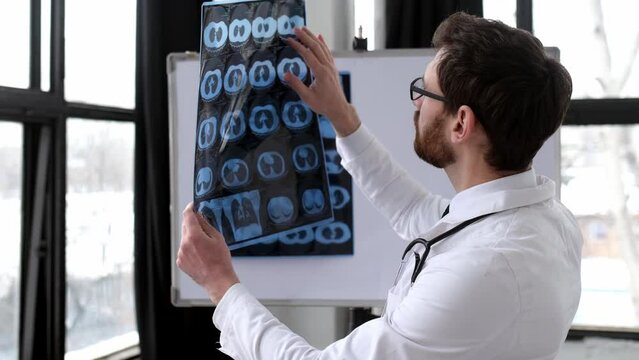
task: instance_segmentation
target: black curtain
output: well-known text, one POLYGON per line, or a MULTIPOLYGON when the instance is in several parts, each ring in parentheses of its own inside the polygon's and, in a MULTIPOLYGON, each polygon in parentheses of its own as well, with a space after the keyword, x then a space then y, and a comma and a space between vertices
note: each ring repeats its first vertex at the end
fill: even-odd
POLYGON ((171 1, 167 0, 137 0, 137 11, 136 110, 135 189, 135 283, 136 309, 142 359, 172 359, 227 358, 217 350, 219 334, 211 322, 212 308, 176 308, 171 304, 170 297, 172 256, 170 239, 171 227, 169 206, 170 202, 168 116, 166 57, 170 52, 199 51, 200 0, 171 1))
POLYGON ((424 48, 432 46, 432 39, 434 32, 437 27, 446 17, 458 11, 463 11, 474 15, 483 16, 483 7, 482 0, 386 0, 386 48, 424 48))

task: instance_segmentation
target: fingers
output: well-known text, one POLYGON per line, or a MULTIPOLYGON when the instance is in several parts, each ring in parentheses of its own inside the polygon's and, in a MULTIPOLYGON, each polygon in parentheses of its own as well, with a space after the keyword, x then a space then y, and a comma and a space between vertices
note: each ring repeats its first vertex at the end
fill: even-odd
POLYGON ((183 212, 182 235, 184 238, 186 234, 191 233, 202 231, 202 228, 199 222, 197 214, 193 210, 193 203, 191 202, 185 209, 183 212))
POLYGON ((321 65, 319 61, 312 51, 296 40, 292 38, 288 38, 288 43, 296 52, 300 54, 311 69, 315 72, 321 65))
POLYGON ((213 238, 216 237, 221 236, 221 235, 218 230, 213 227, 204 216, 200 213, 198 213, 198 220, 200 225, 202 229, 208 236, 213 238))
POLYGON ((311 90, 296 76, 289 72, 285 74, 285 80, 288 84, 298 95, 302 100, 308 104, 311 99, 311 90))
POLYGON ((333 61, 333 57, 331 52, 322 35, 320 34, 318 37, 321 43, 321 47, 323 50, 327 58, 331 59, 331 62, 335 62, 333 61))
POLYGON ((307 27, 295 27, 295 33, 296 35, 306 47, 308 47, 316 57, 320 63, 327 63, 328 61, 323 50, 322 50, 320 41, 318 39, 307 27))

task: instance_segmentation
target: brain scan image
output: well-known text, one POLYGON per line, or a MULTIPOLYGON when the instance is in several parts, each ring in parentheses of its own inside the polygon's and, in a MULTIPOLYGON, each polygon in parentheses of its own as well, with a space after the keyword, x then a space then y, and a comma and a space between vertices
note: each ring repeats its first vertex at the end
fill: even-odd
POLYGON ((228 38, 228 27, 226 21, 228 16, 226 10, 222 7, 215 7, 212 12, 211 16, 209 18, 209 22, 205 27, 202 33, 203 43, 207 50, 216 52, 223 49, 227 42, 228 38))
POLYGON ((306 144, 295 147, 293 151, 292 156, 293 163, 297 171, 302 172, 309 172, 317 169, 320 163, 318 153, 315 146, 311 144, 306 144))
POLYGON ((262 2, 256 9, 252 25, 252 35, 255 42, 261 45, 268 45, 273 39, 278 29, 278 23, 276 19, 271 16, 272 5, 268 2, 262 2))
POLYGON ((235 241, 240 241, 256 237, 261 236, 263 231, 259 218, 260 196, 258 191, 250 191, 226 197, 222 199, 224 209, 224 213, 232 227, 235 241))
POLYGON ((248 18, 249 14, 249 10, 247 4, 239 4, 232 10, 231 17, 231 21, 229 27, 229 35, 228 35, 230 44, 234 47, 240 47, 246 44, 250 37, 252 30, 251 22, 248 18))
POLYGON ((262 90, 270 88, 274 85, 276 77, 276 70, 274 65, 276 60, 275 56, 270 50, 262 50, 255 53, 253 56, 248 76, 249 81, 252 87, 257 90, 262 90))
POLYGON ((303 17, 298 15, 281 15, 277 20, 277 27, 280 37, 285 38, 294 36, 294 27, 301 27, 305 25, 305 21, 303 17))
POLYGON ((341 186, 337 185, 330 185, 330 195, 332 204, 334 209, 339 210, 345 207, 349 203, 351 198, 348 190, 341 186))
POLYGON ((235 53, 229 60, 227 64, 226 73, 224 77, 224 88, 226 93, 230 95, 236 95, 245 89, 248 79, 246 67, 244 60, 241 54, 235 53))
POLYGON ((200 94, 201 98, 205 101, 212 101, 218 98, 221 93, 223 80, 222 79, 222 69, 215 69, 207 70, 202 77, 200 85, 200 94))
POLYGON ((295 208, 293 203, 289 197, 285 196, 279 196, 271 198, 268 202, 267 207, 267 213, 270 221, 275 224, 280 225, 288 223, 294 220, 295 212, 295 208))
POLYGON ((275 104, 268 102, 255 102, 250 110, 249 121, 249 127, 254 134, 259 137, 267 136, 275 132, 279 128, 280 122, 278 113, 275 104))
POLYGON ((223 186, 227 188, 232 189, 238 188, 246 185, 250 180, 250 173, 249 168, 245 161, 241 159, 236 158, 232 158, 225 161, 221 168, 220 174, 223 186))
POLYGON ((280 234, 278 238, 280 242, 289 245, 304 244, 308 244, 314 240, 314 229, 310 226, 305 226, 300 228, 293 231, 283 232, 285 233, 280 234))
POLYGON ((336 138, 336 134, 334 129, 328 118, 322 115, 318 115, 318 119, 320 130, 320 132, 323 138, 328 139, 334 139, 336 138))
POLYGON ((196 196, 200 197, 204 195, 210 191, 212 187, 213 183, 213 174, 212 170, 208 167, 202 167, 198 172, 196 177, 195 190, 196 196))
POLYGON ((300 130, 304 129, 308 127, 312 124, 313 116, 311 109, 309 108, 307 104, 300 100, 295 101, 286 101, 282 109, 282 120, 287 128, 294 130, 300 130))
POLYGON ((305 213, 311 215, 316 215, 320 213, 324 210, 325 205, 325 201, 324 194, 321 189, 308 189, 303 192, 302 197, 302 207, 305 213))
POLYGON ((308 73, 308 69, 306 65, 298 53, 290 47, 285 47, 281 52, 278 58, 277 72, 279 78, 282 83, 286 83, 284 75, 288 72, 290 72, 297 77, 304 81, 308 73))
POLYGON ((318 242, 326 244, 336 244, 343 243, 350 240, 352 235, 349 226, 342 222, 335 222, 331 223, 317 227, 315 231, 315 238, 318 242))
POLYGON ((225 141, 229 141, 232 142, 237 141, 245 135, 246 131, 246 124, 244 112, 240 110, 236 110, 231 112, 226 112, 223 117, 220 129, 221 138, 225 141))
POLYGON ((326 150, 325 152, 326 166, 326 170, 328 174, 334 175, 339 174, 344 170, 341 164, 341 158, 336 150, 326 150))
POLYGON ((260 177, 264 180, 272 181, 277 180, 283 177, 286 173, 286 163, 283 156, 276 151, 265 151, 258 156, 256 166, 257 164, 257 171, 260 177))
POLYGON ((216 139, 217 131, 217 127, 218 121, 216 116, 212 116, 203 120, 200 124, 198 131, 197 142, 199 148, 203 150, 208 148, 214 144, 216 139))

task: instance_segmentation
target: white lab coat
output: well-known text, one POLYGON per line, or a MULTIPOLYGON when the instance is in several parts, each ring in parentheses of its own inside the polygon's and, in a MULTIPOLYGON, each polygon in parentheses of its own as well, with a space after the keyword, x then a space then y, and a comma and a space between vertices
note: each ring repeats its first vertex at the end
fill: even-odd
POLYGON ((580 295, 580 266, 582 238, 574 217, 555 197, 555 183, 532 170, 479 185, 460 192, 451 201, 427 192, 392 161, 389 154, 362 125, 354 134, 336 141, 343 159, 342 163, 368 198, 390 221, 396 232, 407 241, 419 237, 430 239, 464 221, 482 214, 497 212, 471 225, 434 246, 424 268, 411 287, 410 280, 414 260, 412 256, 397 284, 389 290, 385 313, 382 317, 363 324, 346 337, 321 350, 314 348, 280 322, 240 284, 234 285, 221 300, 213 315, 214 324, 221 330, 220 350, 236 359, 464 359, 473 360, 496 359, 553 359, 566 335, 578 306, 580 295), (441 220, 440 215, 450 203, 450 213, 441 220))

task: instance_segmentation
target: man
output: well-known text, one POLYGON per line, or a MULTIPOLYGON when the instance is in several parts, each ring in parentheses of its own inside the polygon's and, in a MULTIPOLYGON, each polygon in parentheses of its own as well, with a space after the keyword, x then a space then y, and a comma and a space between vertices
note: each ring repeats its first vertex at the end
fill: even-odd
POLYGON ((351 334, 320 351, 284 326, 243 287, 232 268, 229 252, 221 235, 189 206, 184 213, 183 238, 177 261, 178 266, 206 289, 217 307, 212 320, 221 331, 220 350, 237 359, 553 359, 558 352, 577 309, 580 293, 581 235, 573 215, 555 199, 555 183, 542 176, 537 176, 531 166, 532 159, 545 140, 559 128, 566 111, 572 89, 570 76, 560 64, 545 55, 541 43, 530 34, 498 23, 458 12, 442 23, 435 33, 433 43, 439 51, 422 76, 411 83, 411 97, 416 108, 414 150, 421 159, 444 170, 458 193, 451 201, 425 191, 402 170, 363 125, 342 94, 332 56, 325 42, 306 29, 295 29, 298 40, 289 42, 304 58, 317 77, 309 88, 289 73, 286 80, 313 109, 331 119, 338 135, 337 145, 345 167, 368 198, 387 217, 398 234, 406 240, 446 238, 427 251, 423 243, 407 250, 405 267, 389 292, 384 315, 357 328, 351 334))

